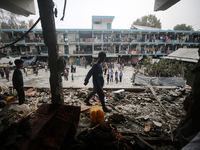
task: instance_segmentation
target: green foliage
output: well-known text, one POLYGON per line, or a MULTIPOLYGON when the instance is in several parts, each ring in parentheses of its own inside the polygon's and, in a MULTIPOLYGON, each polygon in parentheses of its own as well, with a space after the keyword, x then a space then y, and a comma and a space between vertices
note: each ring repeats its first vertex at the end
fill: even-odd
POLYGON ((189 25, 188 26, 185 24, 176 24, 178 25, 174 26, 174 30, 187 31, 194 31, 193 27, 189 25))
POLYGON ((185 63, 175 60, 170 60, 162 59, 157 63, 156 61, 154 64, 150 64, 149 61, 150 60, 144 60, 144 66, 147 68, 144 71, 146 75, 160 77, 171 77, 180 76, 185 77, 186 74, 189 73, 189 72, 194 65, 194 64, 189 63, 185 63))
POLYGON ((0 9, 0 29, 11 29, 9 28, 16 29, 27 29, 29 27, 30 23, 33 20, 30 20, 27 22, 23 20, 22 21, 17 18, 20 16, 13 13, 0 9), (10 26, 8 26, 8 22, 10 22, 10 26))
POLYGON ((154 15, 153 15, 149 14, 151 15, 140 17, 142 18, 139 18, 133 22, 132 26, 131 24, 131 29, 134 29, 133 25, 147 26, 150 27, 157 28, 161 28, 161 24, 160 19, 156 19, 158 18, 154 15))

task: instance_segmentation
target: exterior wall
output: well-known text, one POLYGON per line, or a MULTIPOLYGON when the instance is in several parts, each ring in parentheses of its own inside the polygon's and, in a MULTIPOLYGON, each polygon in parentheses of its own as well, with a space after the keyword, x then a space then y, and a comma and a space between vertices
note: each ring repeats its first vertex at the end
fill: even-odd
MULTIPOLYGON (((170 31, 149 31, 143 30, 139 31, 129 30, 103 30, 80 29, 68 30, 67 35, 68 33, 68 41, 63 41, 63 35, 66 34, 67 29, 61 30, 57 33, 58 42, 59 46, 59 54, 65 54, 65 45, 68 45, 69 53, 71 56, 75 50, 77 53, 73 56, 81 56, 82 53, 79 53, 81 45, 85 53, 88 49, 92 49, 92 54, 97 54, 103 49, 95 50, 94 52, 94 46, 99 45, 101 48, 106 47, 111 47, 111 50, 106 48, 104 49, 105 53, 122 55, 123 54, 127 55, 128 54, 156 54, 156 51, 159 51, 159 54, 162 53, 161 55, 166 55, 168 50, 172 52, 177 49, 182 47, 185 48, 189 47, 193 48, 198 46, 198 41, 200 37, 200 32, 170 31), (160 37, 166 37, 167 35, 171 38, 169 41, 160 39, 160 37), (98 35, 99 39, 93 39, 90 37, 97 37, 98 35), (81 33, 81 38, 86 40, 80 40, 79 35, 81 33), (78 52, 75 45, 79 45, 78 52), (115 51, 119 49, 119 54, 115 51), (135 52, 139 49, 139 53, 135 52), (153 40, 149 38, 152 36, 153 40), (155 35, 157 39, 154 39, 155 35), (142 38, 145 37, 145 39, 142 38)), ((14 48, 12 48, 13 52, 17 49, 21 55, 22 46, 29 46, 31 52, 39 46, 39 49, 41 49, 41 46, 45 46, 42 40, 41 42, 35 41, 23 40, 19 42, 21 46, 17 46, 14 48)), ((107 28, 107 22, 105 18, 105 22, 101 24, 102 28, 107 28)), ((6 44, 13 41, 10 39, 6 39, 7 43, 6 44)), ((39 33, 37 30, 37 34, 42 34, 42 29, 39 33)), ((18 29, 17 31, 12 31, 18 33, 19 33, 18 29)), ((9 34, 9 30, 5 32, 9 34)), ((4 51, 8 51, 7 47, 4 51)), ((11 54, 16 56, 16 53, 11 54)), ((10 34, 12 32, 10 29, 10 34)), ((4 39, 1 40, 4 41, 4 39)))
POLYGON ((31 52, 36 49, 35 46, 36 45, 30 45, 30 52, 31 52))
POLYGON ((70 43, 69 48, 69 54, 73 54, 73 51, 77 50, 76 49, 76 45, 71 45, 70 43))
POLYGON ((65 54, 64 45, 63 44, 59 44, 59 54, 65 54))
POLYGON ((111 28, 109 29, 112 29, 112 21, 110 20, 111 21, 107 20, 98 20, 101 21, 101 24, 93 24, 93 29, 107 29, 107 23, 110 23, 111 24, 111 28))
POLYGON ((77 40, 79 37, 78 33, 69 33, 68 36, 68 41, 71 42, 79 42, 77 40))
POLYGON ((63 42, 64 41, 63 37, 63 33, 59 32, 58 34, 57 32, 57 38, 58 42, 63 42))

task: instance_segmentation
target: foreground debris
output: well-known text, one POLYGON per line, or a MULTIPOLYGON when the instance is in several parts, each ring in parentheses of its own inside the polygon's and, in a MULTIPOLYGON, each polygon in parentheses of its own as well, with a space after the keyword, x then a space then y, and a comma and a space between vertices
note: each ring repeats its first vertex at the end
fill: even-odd
MULTIPOLYGON (((153 88, 154 93, 150 87, 146 87, 146 90, 142 92, 132 92, 124 90, 112 90, 104 91, 106 94, 105 100, 106 104, 112 111, 111 113, 105 113, 105 122, 102 124, 92 124, 90 118, 90 106, 86 106, 84 102, 85 99, 90 92, 88 89, 64 89, 64 103, 71 106, 81 106, 80 112, 80 119, 75 137, 75 141, 73 143, 72 149, 90 149, 92 145, 99 148, 93 148, 96 149, 100 148, 109 149, 111 147, 115 149, 122 147, 125 149, 133 149, 139 147, 145 149, 176 149, 172 141, 177 141, 176 136, 174 133, 180 123, 181 119, 185 117, 185 112, 183 109, 183 102, 186 95, 190 92, 190 88, 160 89, 153 88), (105 133, 111 138, 110 143, 107 138, 102 138, 105 133), (103 144, 98 140, 104 140, 108 142, 103 144)), ((10 147, 22 147, 22 146, 17 145, 26 139, 23 137, 31 137, 31 130, 35 117, 36 110, 42 106, 51 104, 51 97, 49 89, 39 88, 26 89, 26 103, 20 106, 16 103, 18 103, 17 99, 11 101, 3 108, 1 108, 0 117, 1 124, 0 125, 0 136, 4 137, 1 145, 1 149, 6 149, 10 147), (13 138, 10 138, 11 134, 13 138)), ((94 106, 99 105, 98 96, 94 95, 90 101, 94 106)), ((59 150, 61 147, 57 147, 59 150)))

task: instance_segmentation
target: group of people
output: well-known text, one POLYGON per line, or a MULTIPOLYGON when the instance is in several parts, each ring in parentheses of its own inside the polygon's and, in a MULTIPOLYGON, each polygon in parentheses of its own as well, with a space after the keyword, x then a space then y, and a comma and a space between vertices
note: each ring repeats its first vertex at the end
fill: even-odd
POLYGON ((105 76, 107 76, 107 84, 109 84, 109 82, 113 82, 113 77, 115 74, 115 81, 117 85, 118 81, 122 82, 123 72, 122 74, 122 69, 124 69, 124 65, 121 61, 118 65, 117 63, 118 69, 119 71, 120 69, 120 73, 118 73, 117 69, 115 72, 113 71, 114 67, 114 63, 105 63, 107 62, 101 64, 102 66, 103 71, 105 76), (119 76, 119 81, 118 78, 118 74, 119 76))
POLYGON ((118 81, 122 82, 122 79, 123 75, 122 70, 120 70, 119 77, 119 81, 118 78, 118 73, 117 69, 114 74, 114 71, 112 69, 109 73, 109 68, 107 71, 107 84, 109 84, 109 82, 113 82, 113 77, 114 75, 115 74, 115 81, 117 85, 118 81))
MULTIPOLYGON (((65 68, 64 75, 65 80, 69 81, 67 80, 69 80, 68 75, 69 77, 69 72, 70 68, 68 66, 65 68)), ((73 67, 73 65, 71 65, 71 74, 72 72, 71 77, 73 83, 74 81, 74 77, 73 73, 77 72, 76 71, 76 67, 73 67)))

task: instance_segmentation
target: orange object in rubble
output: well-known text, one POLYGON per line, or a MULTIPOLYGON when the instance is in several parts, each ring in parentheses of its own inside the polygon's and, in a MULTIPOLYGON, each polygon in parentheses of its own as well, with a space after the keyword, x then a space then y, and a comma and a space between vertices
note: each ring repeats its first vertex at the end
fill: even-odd
POLYGON ((90 112, 91 122, 93 123, 97 123, 101 122, 105 120, 104 113, 104 112, 101 106, 94 106, 90 108, 90 112))

